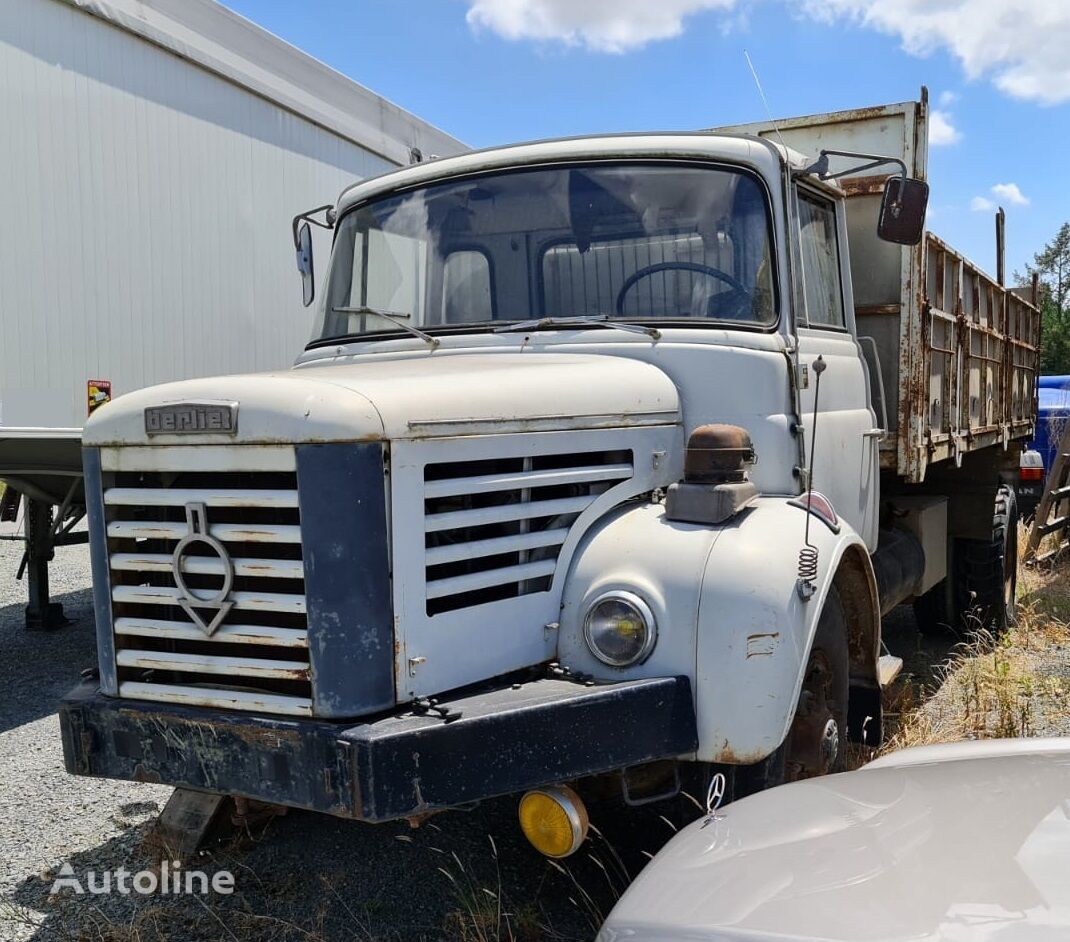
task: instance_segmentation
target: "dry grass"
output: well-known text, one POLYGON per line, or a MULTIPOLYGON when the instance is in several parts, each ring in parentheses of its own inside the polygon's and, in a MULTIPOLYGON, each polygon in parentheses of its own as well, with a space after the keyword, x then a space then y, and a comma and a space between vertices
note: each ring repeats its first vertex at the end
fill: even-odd
POLYGON ((908 676, 893 692, 885 710, 893 731, 881 748, 870 753, 881 754, 912 746, 974 739, 1020 737, 1070 733, 1066 718, 1070 681, 1070 563, 1065 561, 1052 568, 1021 567, 1019 579, 1019 608, 1017 624, 998 638, 985 631, 976 631, 960 644, 939 671, 940 687, 926 700, 908 676))

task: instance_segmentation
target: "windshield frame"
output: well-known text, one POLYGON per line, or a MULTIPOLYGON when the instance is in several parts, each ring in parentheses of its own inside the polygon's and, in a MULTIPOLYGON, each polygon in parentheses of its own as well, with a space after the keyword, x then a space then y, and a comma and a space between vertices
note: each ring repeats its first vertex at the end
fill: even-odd
MULTIPOLYGON (((370 196, 347 207, 334 223, 331 254, 326 271, 328 280, 334 268, 337 240, 343 221, 351 215, 372 204, 419 190, 425 190, 444 184, 539 170, 603 166, 631 166, 642 165, 699 167, 747 175, 760 186, 763 197, 771 263, 773 318, 767 323, 752 323, 736 320, 723 320, 700 317, 674 318, 612 315, 607 320, 661 328, 686 328, 768 334, 778 332, 784 320, 782 279, 780 265, 778 229, 772 190, 763 174, 756 168, 743 163, 694 156, 607 156, 589 158, 549 159, 529 162, 519 165, 452 174, 402 185, 370 196)), ((531 320, 528 316, 458 324, 420 325, 420 329, 435 337, 493 333, 496 327, 531 320)), ((380 330, 313 338, 304 349, 311 350, 342 343, 371 342, 406 338, 408 334, 402 329, 380 330)), ((587 323, 573 328, 562 326, 540 328, 549 330, 588 329, 592 330, 609 329, 587 323)), ((494 277, 494 261, 488 258, 492 286, 494 277)), ((329 294, 325 282, 323 295, 325 304, 329 294)), ((539 296, 545 291, 540 278, 539 296)))

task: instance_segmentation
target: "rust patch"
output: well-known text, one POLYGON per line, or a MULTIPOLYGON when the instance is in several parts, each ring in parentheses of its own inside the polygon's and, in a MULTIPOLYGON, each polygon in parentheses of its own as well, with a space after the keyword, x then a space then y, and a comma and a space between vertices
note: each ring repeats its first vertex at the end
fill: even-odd
POLYGON ((713 761, 732 765, 752 765, 764 759, 769 754, 759 750, 755 750, 749 753, 736 751, 729 744, 726 739, 723 745, 716 754, 713 761))

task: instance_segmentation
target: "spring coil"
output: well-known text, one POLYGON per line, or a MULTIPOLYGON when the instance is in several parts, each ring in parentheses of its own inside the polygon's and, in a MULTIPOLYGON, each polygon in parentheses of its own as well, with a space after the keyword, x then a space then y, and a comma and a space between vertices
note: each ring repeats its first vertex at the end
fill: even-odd
POLYGON ((807 583, 811 582, 816 578, 818 571, 819 552, 817 548, 806 544, 799 552, 798 559, 798 579, 802 582, 807 583))

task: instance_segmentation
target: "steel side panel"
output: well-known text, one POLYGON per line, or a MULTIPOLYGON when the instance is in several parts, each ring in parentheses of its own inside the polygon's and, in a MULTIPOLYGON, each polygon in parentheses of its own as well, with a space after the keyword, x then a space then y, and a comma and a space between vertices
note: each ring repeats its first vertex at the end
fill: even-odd
POLYGON ((394 706, 394 640, 385 489, 383 446, 377 443, 298 446, 297 467, 304 561, 308 635, 315 715, 327 718, 353 717, 394 706))
POLYGON ((87 447, 83 452, 83 463, 87 520, 90 540, 94 609, 101 691, 115 697, 118 693, 118 686, 114 639, 112 623, 111 587, 108 560, 105 511, 103 493, 100 449, 87 447))

